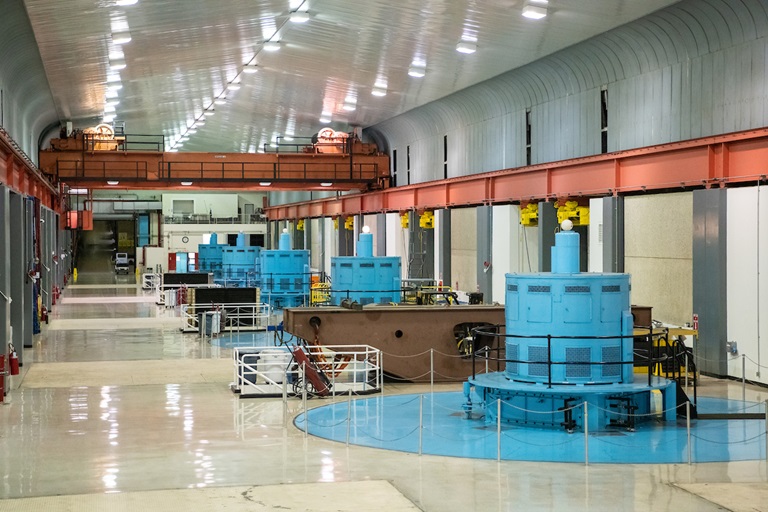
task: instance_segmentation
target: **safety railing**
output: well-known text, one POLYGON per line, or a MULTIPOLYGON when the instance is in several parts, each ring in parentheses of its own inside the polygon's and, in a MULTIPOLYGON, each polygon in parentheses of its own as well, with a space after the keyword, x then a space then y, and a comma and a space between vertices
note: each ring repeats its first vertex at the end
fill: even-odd
MULTIPOLYGON (((524 339, 546 341, 546 360, 537 360, 509 358, 502 354, 505 344, 498 341, 494 349, 487 343, 479 350, 472 350, 472 373, 474 378, 476 371, 476 359, 495 361, 497 369, 501 369, 501 363, 510 364, 547 365, 547 378, 545 382, 550 389, 554 383, 552 381, 553 367, 566 365, 591 367, 620 366, 647 367, 648 386, 652 385, 653 375, 659 375, 669 379, 679 381, 683 379, 681 368, 685 368, 684 376, 686 390, 689 383, 688 377, 691 372, 695 375, 695 360, 688 355, 692 354, 683 344, 670 343, 667 329, 640 328, 635 326, 635 331, 632 335, 584 336, 556 336, 549 334, 533 335, 504 334, 499 332, 500 325, 489 327, 479 327, 472 329, 472 339, 524 339), (568 340, 620 340, 620 353, 624 353, 625 343, 633 343, 632 352, 634 356, 632 360, 598 361, 575 361, 553 357, 553 344, 561 343, 568 340), (636 340, 641 340, 639 348, 636 340)), ((693 378, 693 405, 697 404, 697 379, 693 378)), ((619 383, 624 382, 623 372, 619 372, 619 383)))
POLYGON ((274 181, 286 182, 321 183, 376 181, 379 176, 378 164, 371 162, 318 161, 302 160, 283 161, 276 159, 275 161, 253 162, 255 161, 189 162, 168 161, 161 163, 160 179, 176 181, 188 180, 198 182, 228 182, 257 181, 267 183, 274 181))
POLYGON ((148 176, 148 170, 147 161, 127 160, 123 159, 109 160, 74 160, 58 159, 56 162, 56 171, 58 179, 98 179, 109 180, 142 181, 146 180, 148 176))
POLYGON ((233 391, 239 393, 241 397, 254 396, 301 396, 305 398, 315 392, 307 373, 311 371, 321 372, 327 382, 328 394, 332 396, 348 394, 366 394, 380 392, 383 387, 383 374, 381 352, 373 347, 366 345, 323 345, 318 353, 318 347, 237 347, 233 349, 234 369, 233 391), (308 368, 305 362, 299 362, 295 355, 295 350, 300 350, 313 361, 312 368, 308 368))
POLYGON ((220 316, 218 332, 238 332, 246 330, 257 330, 267 328, 270 324, 272 313, 271 305, 264 303, 234 303, 230 304, 180 304, 181 330, 185 332, 200 332, 200 315, 212 312, 218 312, 220 316))
POLYGON ((165 145, 165 138, 163 135, 151 134, 131 134, 117 133, 113 134, 85 133, 83 135, 84 151, 141 151, 160 152, 164 151, 165 145))

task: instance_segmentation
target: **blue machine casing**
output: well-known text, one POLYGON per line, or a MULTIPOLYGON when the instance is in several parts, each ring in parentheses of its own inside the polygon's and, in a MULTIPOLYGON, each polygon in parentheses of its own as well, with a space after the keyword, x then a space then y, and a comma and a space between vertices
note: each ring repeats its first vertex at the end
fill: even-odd
POLYGON ((309 250, 291 250, 290 234, 285 232, 280 235, 279 250, 261 250, 260 255, 260 264, 262 299, 268 301, 276 307, 290 307, 302 305, 308 299, 310 287, 309 250))
POLYGON ((332 286, 331 303, 338 306, 343 299, 349 299, 364 305, 374 303, 386 304, 400 302, 401 276, 401 257, 373 257, 373 235, 369 233, 361 233, 357 245, 357 256, 331 257, 331 276, 332 286))

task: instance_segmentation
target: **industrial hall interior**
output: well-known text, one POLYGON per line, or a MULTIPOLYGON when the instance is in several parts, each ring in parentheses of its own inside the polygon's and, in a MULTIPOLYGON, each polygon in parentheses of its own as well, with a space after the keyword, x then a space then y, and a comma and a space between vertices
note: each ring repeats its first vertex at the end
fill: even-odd
POLYGON ((293 511, 768 511, 768 0, 357 0, 1 0, 0 16, 0 510, 293 511))

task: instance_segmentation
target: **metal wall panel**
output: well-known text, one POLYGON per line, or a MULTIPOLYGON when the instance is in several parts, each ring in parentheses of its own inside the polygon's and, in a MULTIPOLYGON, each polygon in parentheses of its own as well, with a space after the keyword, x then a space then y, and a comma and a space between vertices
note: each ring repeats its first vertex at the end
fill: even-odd
POLYGON ((697 364, 700 371, 719 376, 727 376, 727 357, 726 352, 727 330, 727 239, 727 198, 727 189, 707 189, 693 191, 693 312, 699 316, 699 333, 698 344, 695 348, 697 357, 697 364))
MULTIPOLYGON (((0 355, 4 355, 7 367, 8 344, 11 338, 11 309, 10 282, 11 266, 10 262, 11 246, 10 231, 9 226, 10 212, 9 189, 0 184, 0 355)), ((0 371, 4 371, 5 367, 0 367, 0 371)))
POLYGON ((600 150, 600 89, 607 86, 609 111, 608 136, 610 152, 760 127, 768 125, 766 102, 766 41, 768 34, 768 18, 764 1, 687 0, 542 59, 376 125, 368 130, 398 150, 398 168, 401 172, 406 145, 419 150, 418 168, 412 168, 411 183, 442 179, 442 137, 448 132, 451 143, 449 177, 465 175, 525 165, 525 109, 531 109, 533 121, 532 164, 597 154, 600 150))

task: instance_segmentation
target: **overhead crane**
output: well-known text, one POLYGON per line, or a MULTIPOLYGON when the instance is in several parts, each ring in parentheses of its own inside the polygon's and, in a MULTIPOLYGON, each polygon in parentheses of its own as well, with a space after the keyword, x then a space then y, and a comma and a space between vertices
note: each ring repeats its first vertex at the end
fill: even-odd
POLYGON ((177 189, 300 190, 367 191, 387 188, 389 184, 389 157, 379 151, 375 144, 363 142, 355 136, 324 129, 315 137, 288 142, 284 140, 274 146, 265 145, 263 153, 164 152, 165 142, 163 136, 116 134, 109 125, 100 125, 92 129, 74 132, 67 136, 51 140, 51 148, 39 152, 40 169, 54 181, 81 188, 98 189, 118 185, 122 188, 137 189, 177 189))

